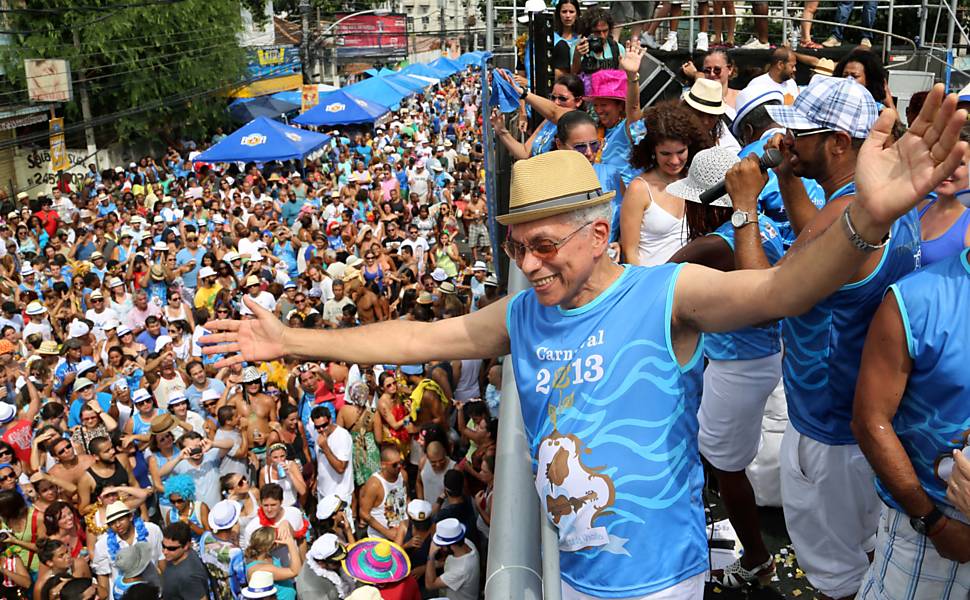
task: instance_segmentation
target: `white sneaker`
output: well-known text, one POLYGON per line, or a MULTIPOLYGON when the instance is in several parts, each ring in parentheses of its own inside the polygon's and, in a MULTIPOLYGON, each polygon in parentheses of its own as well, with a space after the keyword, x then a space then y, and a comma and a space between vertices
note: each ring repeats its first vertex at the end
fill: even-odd
POLYGON ((696 50, 702 52, 707 52, 709 48, 709 41, 707 32, 698 32, 695 47, 696 50))
POLYGON ((860 45, 863 47, 867 48, 871 48, 872 47, 872 43, 870 39, 868 38, 862 38, 860 45))
POLYGON ((640 41, 641 45, 646 46, 652 49, 658 49, 659 45, 651 33, 643 32, 640 37, 640 41))
POLYGON ((660 46, 659 50, 667 52, 673 52, 677 51, 678 47, 677 40, 677 31, 673 31, 668 33, 667 41, 662 45, 660 46))
POLYGON ((741 47, 741 49, 752 50, 765 50, 770 49, 770 43, 762 43, 757 37, 753 36, 741 47))

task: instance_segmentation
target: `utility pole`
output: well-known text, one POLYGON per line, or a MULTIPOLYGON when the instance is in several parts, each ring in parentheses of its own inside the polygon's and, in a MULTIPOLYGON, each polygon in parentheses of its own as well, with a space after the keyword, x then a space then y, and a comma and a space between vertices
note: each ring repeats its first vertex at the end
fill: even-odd
POLYGON ((304 79, 304 83, 310 83, 311 62, 310 49, 310 4, 309 0, 300 0, 299 7, 301 15, 302 26, 301 49, 304 79))
POLYGON ((486 22, 485 43, 485 49, 490 52, 494 51, 494 23, 495 11, 494 0, 487 0, 486 7, 486 13, 485 18, 486 22))
MULTIPOLYGON (((84 127, 87 153, 88 155, 93 157, 94 163, 98 171, 101 168, 96 141, 93 129, 90 125, 92 117, 86 82, 86 75, 82 69, 78 84, 82 116, 85 123, 84 127)), ((73 42, 75 49, 80 50, 80 42, 78 28, 73 29, 73 42)))
POLYGON ((446 0, 439 0, 440 4, 439 9, 439 35, 442 54, 443 56, 447 56, 446 43, 446 34, 445 30, 446 28, 445 5, 446 0))

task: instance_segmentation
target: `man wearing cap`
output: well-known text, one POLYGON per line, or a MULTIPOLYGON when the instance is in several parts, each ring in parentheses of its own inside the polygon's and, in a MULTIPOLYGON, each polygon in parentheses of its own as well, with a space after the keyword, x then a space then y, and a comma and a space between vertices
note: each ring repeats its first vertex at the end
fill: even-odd
MULTIPOLYGON (((915 210, 900 215, 891 226, 891 235, 866 255, 866 260, 851 273, 848 285, 818 299, 813 306, 787 319, 782 329, 785 349, 783 368, 789 419, 780 452, 782 497, 787 527, 802 568, 813 586, 831 599, 855 595, 868 568, 878 523, 880 502, 872 481, 874 473, 859 449, 851 427, 852 405, 866 331, 887 287, 919 267, 920 238, 918 217, 915 210)), ((771 145, 779 146, 785 161, 775 170, 793 229, 798 235, 786 263, 837 224, 844 211, 857 208, 861 196, 856 187, 868 159, 860 149, 879 113, 871 93, 852 79, 824 78, 806 86, 792 106, 767 106, 767 112, 776 123, 787 128, 786 136, 776 136, 771 145), (807 198, 800 177, 814 178, 826 192, 826 205, 820 211, 807 198)), ((742 266, 753 268, 765 266, 760 241, 755 245, 756 230, 742 226, 736 230, 736 257, 742 266)), ((735 199, 736 210, 754 214, 744 196, 735 199)))
MULTIPOLYGON (((783 105, 785 101, 783 94, 777 89, 749 85, 737 95, 737 113, 731 127, 732 132, 744 145, 738 155, 742 158, 752 154, 759 157, 763 156, 766 145, 775 135, 784 134, 784 129, 779 127, 767 112, 767 106, 783 105)), ((789 222, 775 170, 768 170, 768 181, 759 196, 759 212, 763 213, 779 226, 779 232, 786 248, 790 247, 796 236, 789 222)), ((814 179, 801 178, 806 193, 813 204, 818 207, 825 206, 825 192, 814 179)))
POLYGON ((438 522, 429 550, 424 577, 425 590, 443 590, 449 600, 474 600, 478 599, 480 573, 479 556, 476 547, 469 541, 465 539, 466 527, 456 519, 450 518, 438 522), (444 567, 439 577, 437 573, 436 561, 445 556, 444 567))
MULTIPOLYGON (((607 257, 611 194, 602 194, 594 171, 586 158, 572 151, 555 151, 514 163, 509 212, 497 218, 512 227, 505 247, 532 286, 530 290, 465 316, 431 323, 396 321, 352 329, 313 331, 289 329, 252 302, 258 320, 209 322, 206 354, 241 352, 220 362, 222 366, 245 360, 273 360, 285 355, 363 363, 414 364, 439 357, 488 358, 511 352, 527 435, 535 451, 537 489, 550 521, 559 529, 564 597, 635 598, 663 590, 669 597, 697 598, 702 592, 708 549, 701 493, 703 474, 698 456, 696 410, 704 331, 730 331, 805 312, 854 276, 876 253, 893 224, 957 167, 967 146, 956 141, 966 115, 955 111, 956 97, 944 98, 940 84, 929 95, 917 122, 895 145, 884 148, 894 123, 893 110, 885 111, 859 153, 856 199, 811 243, 769 270, 720 272, 696 265, 665 265, 651 268, 621 267, 607 257), (639 452, 648 443, 666 449, 660 458, 639 452), (627 510, 636 520, 617 515, 627 510)), ((728 171, 728 190, 736 203, 755 203, 766 178, 750 157, 728 171)))
POLYGON ((30 292, 36 294, 39 300, 43 301, 44 297, 44 287, 41 282, 36 277, 36 273, 33 267, 30 263, 25 263, 20 270, 21 282, 18 286, 18 295, 22 297, 26 293, 30 292))
POLYGON ((218 502, 209 510, 208 521, 208 528, 199 539, 200 557, 210 574, 215 598, 224 598, 227 591, 234 597, 233 586, 230 581, 233 562, 244 569, 242 551, 239 547, 239 518, 241 514, 241 506, 235 501, 227 499, 218 502))
POLYGON ((198 275, 198 288, 194 295, 193 304, 196 308, 205 308, 212 314, 215 300, 218 294, 222 289, 222 285, 216 282, 217 277, 217 273, 212 267, 206 266, 200 269, 198 275))
POLYGON ((97 578, 100 598, 110 598, 114 583, 119 574, 119 554, 122 549, 141 544, 147 544, 147 558, 158 567, 164 569, 164 558, 162 550, 162 533, 160 528, 153 523, 144 521, 123 502, 115 501, 106 508, 105 519, 109 531, 97 538, 91 563, 92 571, 97 578))
POLYGON ((66 341, 61 349, 63 354, 54 371, 54 375, 57 382, 54 392, 65 398, 77 376, 77 369, 82 360, 82 343, 80 339, 76 338, 71 338, 66 341))
POLYGON ((47 309, 41 302, 36 300, 28 303, 25 311, 29 321, 24 325, 21 336, 25 340, 32 334, 39 333, 44 341, 49 341, 53 339, 53 330, 47 318, 47 309))
POLYGON ((96 338, 100 341, 105 339, 104 324, 110 321, 120 321, 120 317, 114 309, 107 306, 105 297, 100 289, 95 289, 88 297, 91 307, 85 313, 85 318, 94 324, 93 332, 96 338))
POLYGON ((307 554, 307 557, 296 580, 296 592, 298 598, 322 600, 341 600, 347 595, 352 587, 352 582, 345 581, 341 574, 341 562, 346 556, 346 549, 334 533, 326 533, 315 540, 307 554))

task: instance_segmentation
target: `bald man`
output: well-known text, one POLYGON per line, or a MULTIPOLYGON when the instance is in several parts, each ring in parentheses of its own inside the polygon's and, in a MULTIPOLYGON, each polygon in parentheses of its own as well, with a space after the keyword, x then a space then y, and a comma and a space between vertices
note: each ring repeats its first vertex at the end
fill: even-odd
POLYGON ((420 460, 418 476, 416 482, 416 497, 434 503, 444 492, 444 484, 443 479, 446 472, 455 467, 455 462, 448 457, 444 446, 439 441, 432 441, 427 448, 426 455, 420 460))

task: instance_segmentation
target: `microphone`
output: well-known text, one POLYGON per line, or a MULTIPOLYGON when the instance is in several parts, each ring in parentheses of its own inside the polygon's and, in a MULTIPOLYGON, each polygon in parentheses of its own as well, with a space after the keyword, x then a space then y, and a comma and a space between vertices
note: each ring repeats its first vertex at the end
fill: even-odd
MULTIPOLYGON (((767 148, 759 160, 759 165, 762 172, 766 172, 768 169, 776 167, 781 164, 783 157, 780 151, 775 148, 767 148)), ((726 194, 726 183, 723 179, 718 183, 701 193, 699 196, 700 201, 705 205, 709 205, 715 200, 726 194)))

